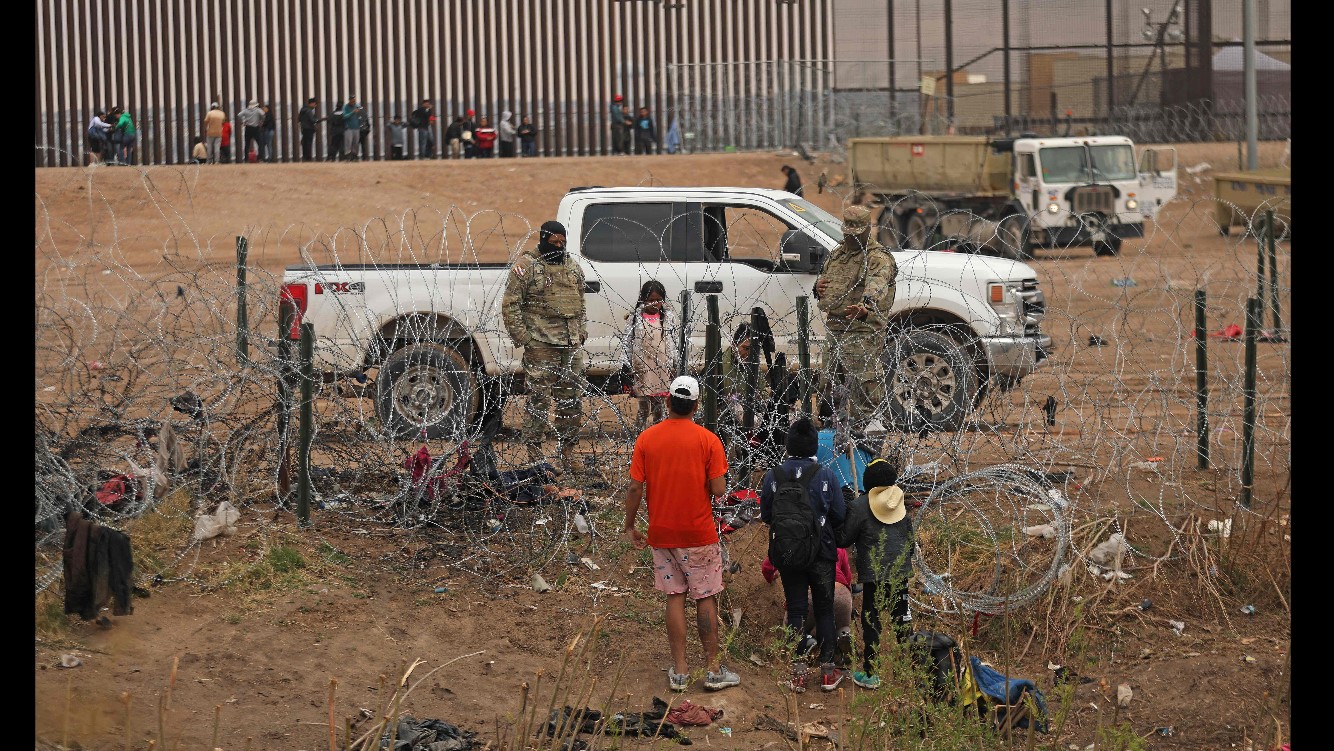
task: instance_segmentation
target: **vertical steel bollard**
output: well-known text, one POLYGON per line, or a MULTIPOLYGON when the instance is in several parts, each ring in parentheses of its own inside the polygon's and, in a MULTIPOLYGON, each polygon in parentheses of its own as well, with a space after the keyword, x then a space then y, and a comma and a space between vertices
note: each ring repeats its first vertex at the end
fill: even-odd
POLYGON ((1209 469, 1209 428, 1207 412, 1208 402, 1208 382, 1206 326, 1206 294, 1204 290, 1196 289, 1194 297, 1196 356, 1196 394, 1197 416, 1197 468, 1202 470, 1209 469))
POLYGON ((760 327, 758 313, 752 312, 750 319, 750 346, 744 367, 743 382, 743 405, 742 436, 738 439, 746 443, 741 464, 741 470, 738 475, 744 487, 750 487, 753 465, 751 442, 755 421, 755 398, 758 385, 758 366, 759 352, 763 345, 759 336, 760 327))
POLYGON ((246 261, 248 249, 246 237, 237 235, 236 240, 237 264, 237 338, 236 342, 238 365, 243 367, 250 364, 248 353, 248 317, 246 287, 246 261))
POLYGON ((291 301, 282 298, 279 305, 278 372, 278 401, 277 428, 279 447, 278 487, 280 504, 286 504, 291 491, 290 445, 289 431, 290 427, 290 412, 292 404, 292 361, 290 332, 295 319, 295 311, 291 301))
POLYGON ((689 347, 692 324, 691 317, 691 292, 687 289, 683 289, 680 294, 681 316, 681 325, 678 342, 678 375, 687 375, 689 371, 689 347))
POLYGON ((312 493, 310 470, 310 448, 313 424, 313 323, 302 323, 300 329, 300 361, 301 398, 299 416, 298 475, 297 512, 298 521, 301 526, 310 526, 310 501, 312 493))
POLYGON ((1241 494, 1240 502, 1243 508, 1250 509, 1253 492, 1256 407, 1256 339, 1261 320, 1262 310, 1259 298, 1250 298, 1247 302, 1247 318, 1245 334, 1245 367, 1243 393, 1243 439, 1242 443, 1241 494))
POLYGON ((716 434, 718 430, 719 412, 719 393, 721 389, 721 338, 718 296, 714 294, 706 295, 707 323, 705 342, 705 367, 703 375, 704 417, 704 426, 716 434))
POLYGON ((800 295, 796 299, 796 308, 798 331, 798 357, 800 368, 798 380, 801 404, 805 415, 814 416, 812 401, 812 379, 809 342, 809 297, 800 295))
POLYGON ((1267 231, 1269 286, 1269 295, 1272 314, 1273 328, 1271 335, 1271 341, 1282 341, 1278 276, 1276 256, 1275 222, 1273 209, 1267 211, 1266 227, 1267 231))

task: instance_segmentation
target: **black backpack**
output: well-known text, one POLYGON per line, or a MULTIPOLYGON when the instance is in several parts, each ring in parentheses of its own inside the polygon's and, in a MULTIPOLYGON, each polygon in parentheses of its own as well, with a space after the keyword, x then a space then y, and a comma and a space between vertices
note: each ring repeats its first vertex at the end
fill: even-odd
POLYGON ((773 472, 777 486, 772 505, 768 552, 771 563, 780 570, 798 570, 808 568, 817 561, 821 548, 819 520, 811 507, 810 498, 810 486, 818 472, 819 462, 812 462, 801 470, 798 478, 789 477, 780 467, 774 467, 773 472))
POLYGON ((930 678, 929 694, 934 701, 954 703, 965 666, 962 653, 954 639, 946 634, 932 631, 915 631, 909 638, 910 656, 914 663, 925 668, 930 678))

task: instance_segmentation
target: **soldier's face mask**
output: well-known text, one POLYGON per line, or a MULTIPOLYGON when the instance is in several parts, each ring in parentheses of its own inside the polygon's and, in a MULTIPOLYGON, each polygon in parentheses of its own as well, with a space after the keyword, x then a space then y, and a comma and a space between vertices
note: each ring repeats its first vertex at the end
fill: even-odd
POLYGON ((858 246, 864 248, 868 244, 870 236, 871 229, 869 225, 843 225, 844 235, 858 246))
POLYGON ((564 259, 566 252, 565 247, 566 239, 564 234, 549 233, 545 235, 540 242, 540 251, 541 255, 545 260, 552 261, 559 261, 564 259))

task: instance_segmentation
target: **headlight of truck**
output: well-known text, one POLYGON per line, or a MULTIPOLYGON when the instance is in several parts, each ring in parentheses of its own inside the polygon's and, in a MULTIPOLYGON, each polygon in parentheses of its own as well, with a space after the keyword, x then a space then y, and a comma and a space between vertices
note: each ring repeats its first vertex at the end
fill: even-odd
POLYGON ((1022 335, 1024 330, 1023 309, 1023 301, 1013 284, 995 282, 988 284, 988 301, 1001 320, 999 335, 1014 336, 1022 335))
POLYGON ((1127 210, 1132 211, 1138 208, 1138 201, 1133 198, 1127 200, 1125 205, 1127 210))
POLYGON ((1055 202, 1050 202, 1047 207, 1047 211, 1052 214, 1057 214, 1060 210, 1059 204, 1055 202))

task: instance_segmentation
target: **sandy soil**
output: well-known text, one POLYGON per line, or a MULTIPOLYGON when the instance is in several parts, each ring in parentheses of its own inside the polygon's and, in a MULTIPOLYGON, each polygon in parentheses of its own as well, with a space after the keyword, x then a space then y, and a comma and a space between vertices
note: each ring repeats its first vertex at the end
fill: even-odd
MULTIPOLYGON (((228 749, 312 749, 328 747, 330 682, 339 747, 346 739, 343 719, 377 711, 408 663, 420 659, 403 713, 458 724, 492 745, 519 709, 521 683, 540 680, 543 714, 568 644, 600 618, 601 634, 583 654, 576 672, 597 678, 590 704, 637 712, 666 692, 667 647, 660 600, 641 557, 615 539, 619 501, 595 497, 595 537, 576 536, 569 549, 596 558, 600 570, 557 562, 541 571, 556 589, 538 595, 521 576, 475 576, 450 563, 468 542, 323 514, 305 531, 289 516, 244 509, 238 535, 192 549, 183 542, 161 553, 180 571, 199 572, 254 559, 276 544, 291 545, 313 562, 294 585, 208 589, 189 577, 160 585, 108 628, 72 620, 50 629, 39 596, 35 655, 35 732, 39 748, 119 749, 212 747, 228 749), (83 664, 61 669, 61 654, 76 654, 83 664)), ((233 275, 235 236, 249 237, 252 274, 276 274, 306 253, 316 260, 401 257, 496 258, 529 241, 526 232, 552 216, 564 191, 577 185, 782 185, 781 163, 796 165, 816 202, 834 211, 848 196, 837 189, 814 195, 818 174, 841 175, 842 165, 781 154, 754 154, 434 162, 37 170, 36 175, 36 256, 38 292, 61 290, 62 273, 94 278, 89 269, 125 268, 148 280, 183 272, 233 275)), ((982 618, 974 642, 983 658, 998 664, 997 644, 1012 643, 1017 675, 1051 686, 1050 664, 1077 657, 1059 616, 1070 617, 1072 596, 1086 600, 1091 614, 1077 671, 1093 680, 1078 687, 1062 735, 1039 740, 1049 748, 1086 747, 1099 727, 1112 724, 1117 684, 1131 684, 1135 700, 1116 714, 1152 749, 1215 749, 1274 734, 1274 717, 1290 735, 1287 683, 1290 621, 1286 572, 1250 617, 1231 591, 1214 596, 1179 556, 1158 577, 1142 568, 1133 581, 1109 591, 1082 578, 1011 619, 982 618), (1188 623, 1180 636, 1165 625, 1170 619, 1188 623)), ((1119 258, 1095 258, 1088 247, 1040 254, 1034 263, 1046 291, 1057 366, 1003 403, 1015 436, 1030 431, 1034 399, 1056 391, 1070 404, 1051 433, 1106 430, 1102 445, 1122 443, 1144 456, 1155 450, 1153 428, 1116 409, 1160 375, 1159 360, 1180 364, 1190 288, 1208 282, 1214 322, 1242 322, 1240 302, 1254 285, 1254 247, 1215 231, 1207 177, 1181 173, 1183 193, 1147 240, 1127 243, 1119 258), (1114 289, 1108 280, 1130 276, 1140 281, 1137 290, 1114 289), (1095 332, 1117 345, 1100 349, 1082 344, 1095 332), (1103 405, 1090 413, 1076 407, 1087 400, 1103 405), (1103 399, 1082 398, 1105 387, 1103 399)), ((764 651, 782 593, 759 576, 763 546, 758 525, 740 531, 731 546, 743 569, 730 579, 723 611, 743 610, 732 663, 744 679, 741 687, 708 694, 696 683, 684 697, 726 712, 713 726, 685 730, 695 744, 743 749, 773 749, 783 738, 755 724, 764 715, 787 720, 780 668, 764 651)), ((1106 478, 1084 490, 1085 509, 1130 506, 1128 491, 1158 495, 1160 486, 1106 478)), ((1290 502, 1287 464, 1278 462, 1260 477, 1257 493, 1285 513, 1290 502)), ((1236 145, 1181 146, 1181 165, 1234 166, 1236 145)), ((799 695, 801 720, 839 724, 839 694, 799 695)), ((934 622, 944 630, 966 636, 973 619, 954 616, 934 622)), ((1287 348, 1263 351, 1262 364, 1282 368, 1287 348)), ((1190 483, 1236 483, 1212 474, 1186 475, 1190 483)), ((1287 418, 1272 430, 1281 454, 1287 440, 1287 418)), ((1261 162, 1277 162, 1282 144, 1265 144, 1261 162)), ((1190 407, 1174 402, 1162 410, 1187 420, 1190 407)), ((1237 363, 1222 363, 1220 378, 1235 378, 1237 363)), ((699 665, 697 641, 691 636, 691 665, 699 665)), ((1277 534, 1259 542, 1284 548, 1277 534)), ((847 682, 846 703, 859 691, 847 682)))

